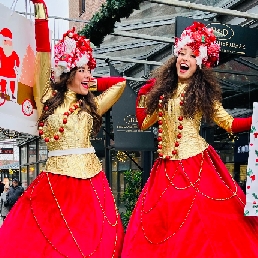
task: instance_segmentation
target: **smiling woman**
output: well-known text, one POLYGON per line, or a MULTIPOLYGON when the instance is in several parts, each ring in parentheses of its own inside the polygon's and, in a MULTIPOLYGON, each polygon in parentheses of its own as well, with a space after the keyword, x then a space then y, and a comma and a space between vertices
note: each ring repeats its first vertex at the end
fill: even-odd
POLYGON ((232 257, 243 258, 258 257, 258 218, 244 216, 245 194, 230 175, 227 169, 214 149, 199 134, 202 117, 208 121, 213 121, 228 132, 239 132, 250 130, 252 118, 234 118, 228 114, 221 104, 221 90, 215 76, 210 68, 219 61, 219 48, 212 30, 207 28, 199 22, 195 22, 185 29, 180 38, 175 39, 174 54, 165 64, 152 73, 153 77, 139 91, 136 106, 136 114, 140 129, 144 130, 158 122, 158 158, 155 162, 148 180, 140 196, 128 225, 121 258, 141 258, 143 253, 146 257, 179 258, 193 257, 197 258, 227 258, 232 257))
MULTIPOLYGON (((92 55, 92 51, 89 40, 75 33, 74 29, 67 31, 55 46, 54 53, 54 81, 49 81, 49 56, 50 49, 47 19, 36 19, 35 27, 36 31, 37 58, 38 72, 34 98, 35 97, 39 114, 39 120, 38 124, 39 134, 47 144, 48 150, 48 157, 45 170, 31 184, 12 209, 0 230, 0 238, 7 237, 16 243, 16 250, 20 258, 35 257, 39 258, 48 257, 58 258, 65 257, 119 258, 121 254, 123 239, 123 228, 117 208, 104 172, 90 140, 92 134, 97 134, 102 124, 102 115, 118 100, 126 86, 125 79, 121 77, 109 77, 93 79, 90 71, 96 67, 96 62, 92 55), (93 88, 102 93, 96 97, 92 92, 93 88), (17 230, 20 234, 12 235, 17 230)), ((0 257, 3 257, 13 244, 10 240, 4 248, 0 249, 0 257)), ((33 0, 33 3, 41 6, 43 10, 47 10, 43 0, 33 0)))

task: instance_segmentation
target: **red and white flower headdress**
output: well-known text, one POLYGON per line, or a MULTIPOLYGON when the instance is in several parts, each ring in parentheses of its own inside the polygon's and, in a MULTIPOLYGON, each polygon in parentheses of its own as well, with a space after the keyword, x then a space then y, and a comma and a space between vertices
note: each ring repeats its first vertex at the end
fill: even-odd
POLYGON ((175 56, 178 56, 181 50, 185 46, 189 46, 193 51, 196 57, 197 65, 202 66, 202 64, 207 67, 211 67, 219 63, 219 56, 220 46, 216 41, 216 37, 214 34, 213 29, 207 27, 203 24, 199 22, 194 22, 191 26, 187 27, 182 33, 180 38, 175 38, 174 53, 175 56))
POLYGON ((92 49, 90 43, 90 41, 83 36, 81 36, 75 33, 75 28, 71 29, 73 30, 68 30, 64 35, 63 33, 63 37, 54 47, 54 75, 55 79, 58 79, 62 73, 70 72, 71 69, 75 67, 80 67, 87 64, 91 70, 96 67, 96 61, 92 55, 92 49))

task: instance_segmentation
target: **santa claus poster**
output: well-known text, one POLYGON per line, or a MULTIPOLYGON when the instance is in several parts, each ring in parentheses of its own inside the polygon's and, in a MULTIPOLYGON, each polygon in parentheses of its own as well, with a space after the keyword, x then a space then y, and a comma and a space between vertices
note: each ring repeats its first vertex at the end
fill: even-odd
POLYGON ((37 134, 37 128, 36 124, 37 120, 37 114, 35 108, 35 103, 33 97, 33 92, 36 48, 35 43, 34 22, 0 4, 0 127, 21 132, 32 134, 37 134))

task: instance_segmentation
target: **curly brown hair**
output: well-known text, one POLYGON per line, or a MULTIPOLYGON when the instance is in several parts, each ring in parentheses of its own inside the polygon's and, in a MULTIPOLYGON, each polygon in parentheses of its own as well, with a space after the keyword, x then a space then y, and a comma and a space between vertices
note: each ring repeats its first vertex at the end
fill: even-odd
MULTIPOLYGON (((183 115, 188 118, 193 117, 196 113, 200 112, 203 114, 203 118, 207 121, 211 121, 214 113, 214 107, 213 103, 216 101, 222 102, 222 93, 221 88, 212 69, 207 68, 203 67, 201 70, 198 65, 195 72, 192 76, 188 86, 186 90, 185 97, 185 104, 183 107, 183 115)), ((177 57, 172 57, 163 65, 152 72, 151 77, 156 79, 155 85, 148 94, 147 101, 147 113, 151 114, 158 108, 159 98, 162 95, 164 95, 164 104, 166 104, 171 96, 176 92, 178 83, 178 78, 176 66, 177 57)))
MULTIPOLYGON (((47 106, 49 110, 43 110, 38 122, 47 120, 48 116, 52 115, 57 107, 63 104, 65 98, 65 94, 68 90, 68 89, 67 85, 72 81, 78 68, 73 68, 70 72, 61 74, 59 82, 52 82, 52 80, 50 85, 53 91, 55 90, 56 94, 44 102, 44 107, 47 106)), ((97 106, 95 101, 94 100, 94 95, 89 91, 87 95, 76 94, 76 98, 77 100, 81 100, 80 103, 80 111, 78 112, 88 112, 93 118, 93 128, 92 132, 95 136, 98 133, 102 124, 102 118, 97 112, 97 106)))

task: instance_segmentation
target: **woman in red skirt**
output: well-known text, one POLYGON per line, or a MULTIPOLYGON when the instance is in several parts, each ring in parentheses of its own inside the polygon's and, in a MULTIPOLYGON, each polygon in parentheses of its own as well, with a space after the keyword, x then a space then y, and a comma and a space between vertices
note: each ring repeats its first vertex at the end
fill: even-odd
POLYGON ((208 121, 213 121, 228 132, 240 132, 251 129, 251 118, 234 118, 225 111, 221 104, 221 89, 215 77, 210 68, 219 61, 219 46, 216 42, 216 38, 212 30, 207 28, 201 23, 195 22, 184 30, 180 38, 175 41, 175 55, 153 73, 153 78, 141 88, 138 94, 136 111, 139 127, 144 130, 158 121, 158 150, 159 156, 152 169, 151 174, 138 200, 127 229, 121 258, 135 258, 145 256, 149 258, 237 258, 253 258, 258 257, 258 218, 244 216, 245 195, 229 173, 217 153, 199 134, 202 117, 208 121))
POLYGON ((64 34, 62 39, 55 45, 54 60, 54 82, 49 83, 50 57, 49 32, 47 24, 47 18, 46 7, 43 0, 32 0, 37 10, 36 19, 37 65, 38 66, 37 83, 34 94, 39 114, 39 134, 45 141, 49 150, 46 171, 42 172, 32 183, 11 210, 0 230, 0 238, 5 242, 4 247, 0 249, 0 257, 41 258, 41 257, 56 258, 66 257, 73 258, 85 257, 100 258, 120 257, 123 240, 123 229, 115 202, 100 162, 95 153, 90 141, 90 135, 98 132, 102 124, 101 117, 120 97, 126 85, 123 78, 110 77, 93 80, 90 71, 95 68, 96 64, 89 41, 75 33, 74 29, 64 34), (89 86, 104 92, 96 97, 90 92, 89 86), (15 253, 11 252, 14 247, 15 253))

